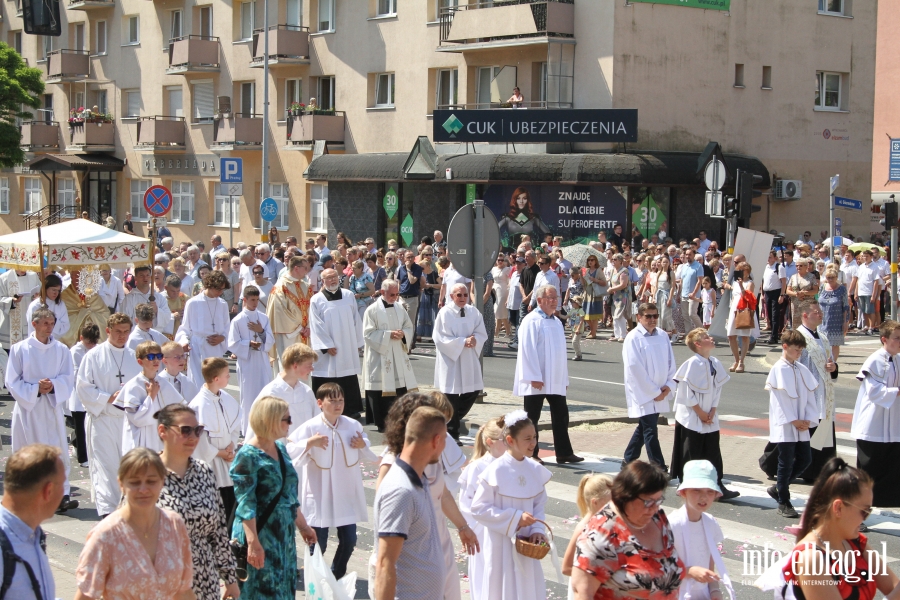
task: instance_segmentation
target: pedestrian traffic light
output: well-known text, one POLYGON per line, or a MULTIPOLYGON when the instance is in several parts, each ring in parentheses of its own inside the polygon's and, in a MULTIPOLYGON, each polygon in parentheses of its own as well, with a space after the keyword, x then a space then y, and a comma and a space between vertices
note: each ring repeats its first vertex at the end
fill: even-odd
POLYGON ((898 203, 892 200, 891 201, 882 203, 882 212, 884 217, 881 223, 884 229, 885 230, 889 230, 894 227, 898 227, 898 203))
POLYGON ((753 205, 752 199, 761 196, 762 192, 754 190, 754 184, 762 182, 763 177, 759 175, 755 175, 747 171, 742 171, 738 170, 736 188, 738 207, 738 218, 748 224, 752 213, 762 210, 760 206, 753 205))
POLYGON ((21 0, 23 13, 24 29, 26 34, 49 36, 60 36, 61 32, 60 9, 59 0, 21 0))
POLYGON ((738 208, 736 198, 732 197, 726 197, 725 202, 725 217, 729 219, 737 216, 738 208))

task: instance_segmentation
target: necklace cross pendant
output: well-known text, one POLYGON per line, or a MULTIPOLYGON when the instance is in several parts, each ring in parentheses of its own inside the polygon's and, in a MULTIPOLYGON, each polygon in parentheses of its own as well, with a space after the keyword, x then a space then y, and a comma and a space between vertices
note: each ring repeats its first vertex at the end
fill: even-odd
POLYGON ((119 371, 116 376, 118 378, 120 386, 123 384, 124 374, 119 371))

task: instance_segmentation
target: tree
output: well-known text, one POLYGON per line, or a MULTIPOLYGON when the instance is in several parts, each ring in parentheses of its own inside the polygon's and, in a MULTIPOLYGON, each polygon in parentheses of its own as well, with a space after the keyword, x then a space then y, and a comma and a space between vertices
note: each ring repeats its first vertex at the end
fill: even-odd
POLYGON ((38 109, 41 105, 40 97, 45 88, 40 69, 28 67, 22 57, 10 45, 0 42, 0 167, 9 168, 23 163, 26 155, 21 148, 21 133, 16 122, 17 118, 32 118, 32 113, 22 110, 27 107, 38 109))

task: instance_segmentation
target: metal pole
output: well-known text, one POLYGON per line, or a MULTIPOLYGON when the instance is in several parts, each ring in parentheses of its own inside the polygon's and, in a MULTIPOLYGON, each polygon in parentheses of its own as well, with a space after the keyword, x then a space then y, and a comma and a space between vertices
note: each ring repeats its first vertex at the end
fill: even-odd
MULTIPOLYGON (((474 265, 474 281, 475 295, 474 304, 477 310, 483 315, 485 309, 483 299, 485 286, 484 277, 486 270, 484 263, 484 223, 483 219, 484 203, 484 199, 475 199, 473 203, 474 216, 473 221, 474 230, 473 241, 474 265)), ((483 353, 479 355, 480 367, 484 373, 483 353)), ((480 397, 475 401, 479 403, 483 402, 480 397)))
POLYGON ((234 249, 233 236, 233 196, 229 195, 229 247, 234 249))
MULTIPOLYGON (((151 247, 152 255, 154 257, 157 249, 156 245, 157 241, 157 220, 154 216, 150 221, 151 247)), ((151 275, 150 292, 148 298, 150 302, 155 302, 154 285, 154 277, 155 261, 151 259, 151 275)))
MULTIPOLYGON (((264 0, 264 84, 263 119, 262 142, 262 181, 261 200, 267 196, 268 174, 269 165, 268 148, 269 99, 269 47, 268 30, 269 32, 268 0, 264 0)), ((261 224, 261 230, 265 225, 264 219, 261 224)), ((262 231, 263 235, 267 232, 262 231)))
POLYGON ((898 316, 898 308, 897 303, 898 295, 898 265, 897 261, 898 253, 898 229, 896 225, 891 228, 891 239, 889 252, 891 252, 891 294, 890 296, 891 308, 890 312, 892 320, 896 321, 898 316))
MULTIPOLYGON (((830 258, 834 263, 835 230, 834 232, 835 218, 834 192, 833 189, 830 193, 829 214, 829 237, 831 241, 831 248, 829 254, 830 258)), ((831 191, 831 186, 829 181, 829 188, 831 191)))

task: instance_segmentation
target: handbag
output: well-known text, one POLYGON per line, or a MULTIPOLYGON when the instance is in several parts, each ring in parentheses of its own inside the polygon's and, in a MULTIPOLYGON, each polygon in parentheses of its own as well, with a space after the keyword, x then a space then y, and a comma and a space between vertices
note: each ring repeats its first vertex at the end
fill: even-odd
MULTIPOLYGON (((248 550, 248 546, 245 538, 244 542, 239 542, 235 539, 231 539, 229 543, 236 562, 236 572, 237 578, 241 581, 246 581, 249 575, 247 571, 248 550)), ((279 462, 282 479, 282 487, 266 507, 262 514, 258 517, 256 525, 258 535, 266 525, 276 506, 280 497, 284 491, 286 482, 286 466, 282 455, 279 449, 279 462)), ((232 509, 231 521, 234 520, 237 505, 237 501, 232 509)))
MULTIPOLYGON (((608 295, 608 285, 601 285, 596 282, 592 282, 591 286, 592 290, 592 298, 600 298, 608 295)), ((594 272, 596 273, 600 271, 599 270, 594 272)))
POLYGON ((737 309, 734 318, 734 329, 752 329, 755 324, 754 316, 756 300, 751 292, 745 292, 741 281, 737 281, 741 292, 741 296, 738 302, 737 309))

